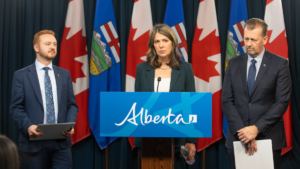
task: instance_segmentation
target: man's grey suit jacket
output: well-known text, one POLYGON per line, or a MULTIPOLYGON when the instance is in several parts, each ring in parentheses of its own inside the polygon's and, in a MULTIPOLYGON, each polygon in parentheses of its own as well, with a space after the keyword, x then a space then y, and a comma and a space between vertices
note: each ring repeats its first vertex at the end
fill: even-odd
MULTIPOLYGON (((10 109, 10 112, 13 118, 17 123, 20 130, 19 145, 19 149, 24 152, 38 152, 40 149, 43 141, 29 141, 28 128, 33 125, 43 124, 44 116, 44 111, 42 97, 37 73, 35 63, 15 72, 12 84, 12 97, 10 109)), ((58 112, 57 123, 75 122, 76 121, 78 109, 73 91, 72 81, 70 75, 69 71, 58 67, 53 65, 57 88, 58 106, 58 112)), ((72 146, 70 138, 65 139, 57 140, 61 148, 68 148, 72 146)))
POLYGON ((233 149, 233 141, 238 141, 237 131, 249 125, 255 125, 261 133, 257 135, 256 140, 265 139, 272 139, 272 146, 273 150, 280 149, 286 147, 286 140, 284 126, 284 122, 282 117, 287 109, 290 99, 292 86, 291 85, 291 78, 289 68, 288 60, 265 50, 261 65, 254 84, 251 97, 249 97, 247 86, 247 62, 248 58, 247 54, 243 54, 229 61, 223 84, 221 100, 222 102, 222 110, 228 122, 228 132, 226 140, 226 147, 229 149, 233 149), (250 118, 248 120, 248 113, 250 118))

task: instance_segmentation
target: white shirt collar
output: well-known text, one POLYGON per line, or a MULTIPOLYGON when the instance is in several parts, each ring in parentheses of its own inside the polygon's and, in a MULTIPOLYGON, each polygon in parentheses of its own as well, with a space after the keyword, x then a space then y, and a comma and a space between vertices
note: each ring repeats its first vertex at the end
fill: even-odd
POLYGON ((52 63, 52 62, 47 66, 46 66, 41 63, 36 59, 35 64, 37 72, 38 71, 45 67, 49 67, 50 69, 51 70, 52 70, 52 66, 53 68, 52 63))
POLYGON ((254 58, 252 57, 248 54, 247 53, 248 57, 248 61, 250 61, 250 63, 252 59, 255 59, 257 62, 262 60, 263 56, 265 52, 265 47, 263 51, 261 54, 254 58))

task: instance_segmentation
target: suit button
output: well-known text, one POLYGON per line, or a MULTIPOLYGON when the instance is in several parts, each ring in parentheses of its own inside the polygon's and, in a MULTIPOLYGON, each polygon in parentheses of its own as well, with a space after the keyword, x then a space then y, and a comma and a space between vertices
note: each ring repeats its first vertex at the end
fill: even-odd
POLYGON ((249 103, 249 106, 251 106, 251 103, 249 103))

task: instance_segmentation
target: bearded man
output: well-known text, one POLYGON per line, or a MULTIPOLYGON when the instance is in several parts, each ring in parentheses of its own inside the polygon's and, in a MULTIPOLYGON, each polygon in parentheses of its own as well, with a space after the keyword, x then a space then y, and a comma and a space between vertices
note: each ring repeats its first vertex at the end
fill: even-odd
POLYGON ((53 169, 66 168, 72 168, 71 140, 70 138, 74 133, 74 129, 61 133, 66 139, 35 141, 30 141, 30 138, 35 138, 41 136, 43 133, 36 131, 37 125, 40 124, 49 124, 75 122, 76 121, 78 109, 73 91, 72 82, 69 71, 58 67, 52 64, 52 61, 55 57, 57 53, 57 43, 54 32, 50 30, 43 30, 35 34, 33 42, 33 47, 36 54, 36 59, 34 63, 22 69, 15 72, 12 84, 12 97, 10 109, 10 112, 13 118, 17 123, 20 130, 19 147, 20 151, 25 152, 28 158, 28 162, 31 169, 51 168, 53 169))

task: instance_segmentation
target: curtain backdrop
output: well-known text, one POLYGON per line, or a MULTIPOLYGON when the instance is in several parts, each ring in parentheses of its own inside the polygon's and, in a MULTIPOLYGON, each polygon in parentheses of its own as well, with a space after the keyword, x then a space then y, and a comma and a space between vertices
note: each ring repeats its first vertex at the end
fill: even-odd
MULTIPOLYGON (((14 72, 33 63, 35 59, 35 54, 32 45, 33 37, 36 32, 45 29, 50 29, 55 32, 58 43, 58 54, 60 49, 60 44, 63 32, 68 4, 69 0, 0 0, 0 133, 6 135, 18 145, 19 132, 18 127, 9 114, 9 107, 11 99, 11 85, 14 72)), ((282 169, 295 169, 300 167, 300 122, 300 103, 300 87, 300 67, 296 66, 300 64, 300 0, 282 0, 287 38, 289 47, 290 68, 293 82, 292 105, 293 149, 282 157, 282 169)), ((100 150, 92 135, 72 147, 74 169, 105 169, 106 161, 105 150, 100 150)), ((118 32, 120 41, 121 53, 122 88, 123 92, 125 88, 125 80, 127 44, 129 33, 134 0, 113 0, 118 32)), ((126 138, 119 138, 108 147, 108 164, 110 169, 137 169, 137 158, 138 154, 136 149, 132 150, 126 138)), ((204 158, 202 151, 196 154, 196 163, 188 168, 192 169, 202 169, 204 159, 206 169, 230 169, 230 165, 226 149, 224 145, 225 140, 224 138, 206 149, 204 158)), ((228 24, 231 0, 215 0, 217 13, 222 54, 222 70, 224 70, 224 64, 228 24)), ((184 13, 185 17, 189 58, 191 62, 191 50, 198 10, 199 0, 183 0, 184 13)), ((91 42, 93 27, 96 0, 84 0, 84 4, 88 51, 90 56, 91 42)), ((151 0, 152 16, 154 24, 159 23, 163 23, 167 0, 151 0)), ((265 10, 266 0, 247 0, 249 18, 255 17, 263 19, 265 10)), ((20 152, 21 160, 21 168, 29 168, 24 155, 20 152)), ((59 55, 53 60, 53 64, 58 65, 58 57, 64 57, 59 55)))

